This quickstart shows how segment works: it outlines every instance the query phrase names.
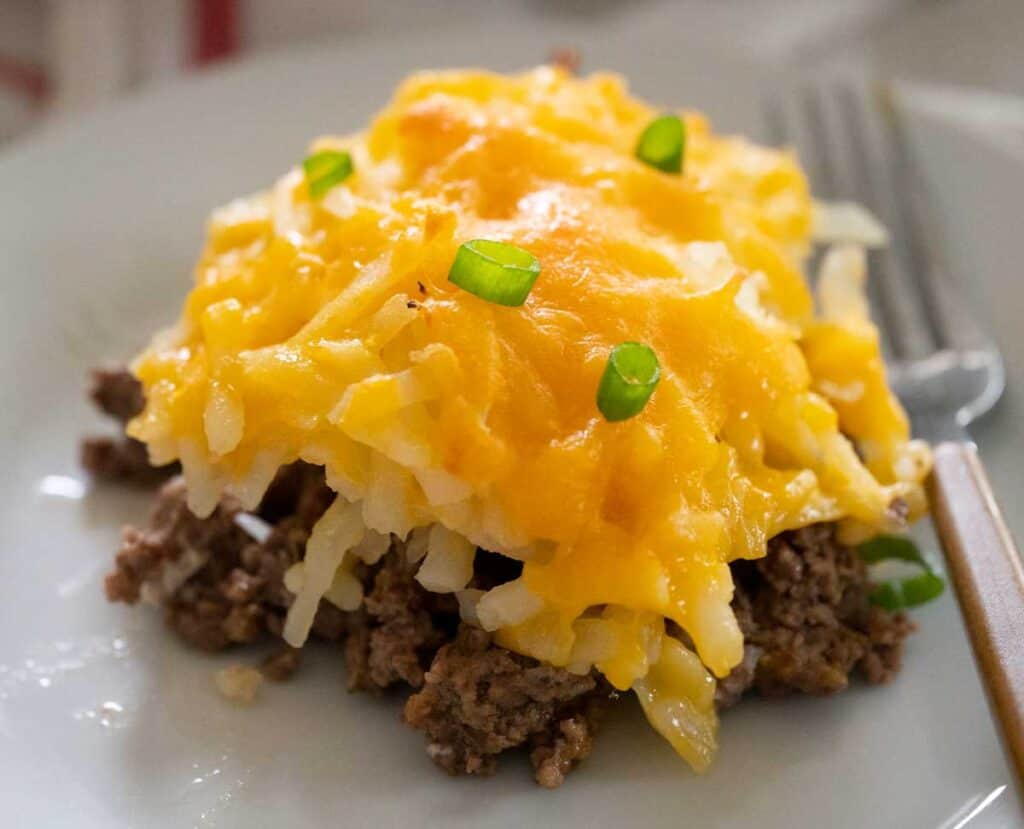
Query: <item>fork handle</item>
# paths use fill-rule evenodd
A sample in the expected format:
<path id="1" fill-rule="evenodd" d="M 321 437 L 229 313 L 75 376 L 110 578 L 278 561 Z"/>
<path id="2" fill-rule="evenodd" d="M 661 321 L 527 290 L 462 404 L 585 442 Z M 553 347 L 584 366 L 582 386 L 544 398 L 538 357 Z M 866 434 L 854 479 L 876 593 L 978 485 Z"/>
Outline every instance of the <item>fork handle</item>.
<path id="1" fill-rule="evenodd" d="M 1015 769 L 1020 790 L 1024 792 L 1024 565 L 994 497 L 991 486 L 973 444 L 948 442 L 939 445 L 934 452 L 934 465 L 929 487 L 934 519 L 974 652 L 1005 747 Z"/>

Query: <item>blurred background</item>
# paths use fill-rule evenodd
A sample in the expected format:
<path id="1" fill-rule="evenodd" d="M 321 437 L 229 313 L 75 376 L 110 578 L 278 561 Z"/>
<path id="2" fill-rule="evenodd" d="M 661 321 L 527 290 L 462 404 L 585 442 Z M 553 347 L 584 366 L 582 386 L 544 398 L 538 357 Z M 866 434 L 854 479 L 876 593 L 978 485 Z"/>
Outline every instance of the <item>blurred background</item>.
<path id="1" fill-rule="evenodd" d="M 715 46 L 784 62 L 865 62 L 877 72 L 936 83 L 962 85 L 1024 95 L 1024 0 L 563 0 L 180 0 L 0 0 L 0 144 L 51 120 L 77 116 L 109 100 L 171 77 L 244 56 L 331 37 L 343 49 L 347 40 L 413 29 L 429 37 L 430 30 L 457 21 L 495 27 L 512 18 L 535 20 L 541 34 L 546 19 L 578 17 L 582 26 L 593 19 L 655 12 L 687 36 Z M 541 56 L 524 56 L 524 64 L 537 62 Z"/>

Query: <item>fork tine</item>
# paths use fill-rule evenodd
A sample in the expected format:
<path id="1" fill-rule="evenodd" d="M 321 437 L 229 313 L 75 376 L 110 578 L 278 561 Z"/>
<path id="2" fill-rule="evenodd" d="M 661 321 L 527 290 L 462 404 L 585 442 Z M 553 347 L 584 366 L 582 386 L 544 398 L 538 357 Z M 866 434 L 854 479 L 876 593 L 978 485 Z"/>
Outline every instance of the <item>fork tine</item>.
<path id="1" fill-rule="evenodd" d="M 840 131 L 849 137 L 850 151 L 845 175 L 840 186 L 842 195 L 870 207 L 881 217 L 876 206 L 882 202 L 879 192 L 864 122 L 858 115 L 862 107 L 857 90 L 852 85 L 842 84 L 837 89 Z M 913 345 L 909 342 L 908 331 L 896 310 L 898 303 L 892 296 L 898 275 L 895 271 L 895 257 L 886 251 L 872 250 L 868 252 L 869 268 L 868 291 L 870 304 L 879 321 L 887 356 L 893 359 L 905 359 L 913 350 Z"/>
<path id="2" fill-rule="evenodd" d="M 821 196 L 831 199 L 838 197 L 836 160 L 833 156 L 834 145 L 830 138 L 830 130 L 827 124 L 825 106 L 819 95 L 812 89 L 806 89 L 802 91 L 800 99 L 811 142 L 807 149 L 814 157 L 813 169 L 814 173 L 813 179 Z"/>
<path id="3" fill-rule="evenodd" d="M 801 101 L 816 159 L 811 175 L 817 194 L 826 199 L 853 200 L 865 205 L 871 202 L 871 179 L 862 173 L 869 167 L 863 136 L 851 132 L 848 124 L 852 100 L 844 100 L 845 106 L 835 107 L 837 95 L 805 89 L 801 95 Z M 880 332 L 885 359 L 898 358 L 907 351 L 901 327 L 891 312 L 892 303 L 886 300 L 884 289 L 887 279 L 867 278 L 867 297 L 871 307 L 881 319 Z M 868 251 L 868 273 L 881 274 L 888 269 L 889 261 L 877 251 Z M 853 93 L 852 87 L 840 86 L 836 90 Z M 836 151 L 844 149 L 847 139 L 850 144 L 850 151 Z"/>
<path id="4" fill-rule="evenodd" d="M 767 95 L 763 98 L 761 107 L 763 120 L 766 130 L 766 140 L 769 145 L 777 147 L 786 146 L 789 142 L 785 119 L 782 113 L 782 103 L 779 98 Z"/>
<path id="5" fill-rule="evenodd" d="M 898 106 L 895 99 L 898 92 L 889 85 L 876 84 L 875 90 L 877 121 L 885 122 L 893 144 L 896 169 L 894 177 L 898 182 L 906 202 L 907 241 L 917 266 L 914 276 L 942 348 L 954 351 L 961 355 L 961 360 L 975 368 L 987 366 L 990 383 L 987 392 L 972 404 L 972 418 L 988 410 L 999 397 L 1006 374 L 998 347 L 964 293 L 965 284 L 953 284 L 945 255 L 944 236 L 931 203 L 927 180 L 920 172 L 909 146 L 908 124 L 903 114 L 906 110 Z"/>
<path id="6" fill-rule="evenodd" d="M 883 251 L 872 251 L 868 292 L 874 318 L 881 323 L 882 346 L 895 388 L 919 429 L 941 422 L 945 433 L 962 428 L 988 411 L 1000 397 L 1005 384 L 1005 368 L 997 346 L 965 304 L 961 291 L 948 280 L 940 231 L 936 229 L 925 189 L 928 183 L 914 167 L 903 110 L 894 106 L 895 89 L 817 83 L 797 88 L 797 95 L 766 100 L 764 121 L 775 144 L 792 146 L 800 155 L 815 192 L 833 198 L 858 200 L 877 214 L 892 233 L 891 244 Z"/>
<path id="7" fill-rule="evenodd" d="M 830 197 L 832 189 L 829 176 L 830 160 L 828 156 L 828 145 L 820 108 L 809 90 L 801 88 L 791 98 L 779 96 L 767 98 L 762 109 L 770 143 L 776 146 L 791 148 L 797 153 L 800 163 L 808 178 L 815 196 Z M 816 117 L 807 117 L 813 109 Z"/>
<path id="8" fill-rule="evenodd" d="M 905 213 L 901 208 L 903 194 L 891 173 L 892 161 L 891 138 L 869 111 L 864 98 L 863 87 L 856 87 L 847 82 L 836 82 L 831 85 L 819 87 L 818 96 L 838 111 L 835 128 L 827 138 L 833 146 L 833 155 L 840 160 L 836 165 L 841 190 L 835 197 L 859 200 L 880 218 L 891 232 L 890 244 L 883 249 L 873 251 L 869 258 L 872 269 L 868 282 L 869 295 L 875 319 L 880 323 L 888 356 L 899 361 L 919 358 L 934 352 L 938 347 L 914 284 L 908 280 L 912 268 L 904 246 Z"/>
<path id="9" fill-rule="evenodd" d="M 823 165 L 817 154 L 812 153 L 806 148 L 818 146 L 818 142 L 807 139 L 803 136 L 805 121 L 799 114 L 794 115 L 789 109 L 798 109 L 800 103 L 783 96 L 772 95 L 764 98 L 762 104 L 763 119 L 767 129 L 768 140 L 771 145 L 790 149 L 798 156 L 800 164 L 806 174 L 812 192 L 820 192 Z M 807 260 L 804 264 L 809 281 L 813 286 L 823 251 L 812 247 Z"/>
<path id="10" fill-rule="evenodd" d="M 816 194 L 831 199 L 860 201 L 875 213 L 891 231 L 892 239 L 887 249 L 870 252 L 869 300 L 881 330 L 883 348 L 888 358 L 901 361 L 925 357 L 945 345 L 944 329 L 924 276 L 917 271 L 929 269 L 927 250 L 919 233 L 915 235 L 912 250 L 908 238 L 914 231 L 909 229 L 908 183 L 899 167 L 892 122 L 883 124 L 873 100 L 866 102 L 863 87 L 835 82 L 804 86 L 794 97 L 795 103 L 777 102 L 769 111 L 767 123 L 775 138 L 797 149 Z"/>
<path id="11" fill-rule="evenodd" d="M 888 133 L 893 154 L 893 162 L 890 166 L 896 190 L 901 195 L 900 210 L 903 217 L 903 241 L 909 265 L 909 276 L 915 286 L 924 311 L 931 334 L 939 348 L 948 347 L 950 343 L 947 327 L 939 300 L 940 288 L 935 282 L 937 274 L 935 262 L 925 238 L 923 223 L 918 207 L 917 189 L 912 179 L 912 166 L 905 135 L 897 122 L 897 115 L 889 87 L 877 83 L 873 90 L 878 118 Z"/>

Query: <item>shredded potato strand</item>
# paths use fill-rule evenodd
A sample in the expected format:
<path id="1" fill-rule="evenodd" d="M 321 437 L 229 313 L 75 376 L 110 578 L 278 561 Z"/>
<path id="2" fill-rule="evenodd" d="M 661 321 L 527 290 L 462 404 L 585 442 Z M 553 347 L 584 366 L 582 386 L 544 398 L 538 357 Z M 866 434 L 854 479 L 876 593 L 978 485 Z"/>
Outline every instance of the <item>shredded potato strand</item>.
<path id="1" fill-rule="evenodd" d="M 285 622 L 283 637 L 292 647 L 300 647 L 308 637 L 319 602 L 332 586 L 347 551 L 360 541 L 365 532 L 360 513 L 359 504 L 350 503 L 338 497 L 321 518 L 308 539 L 302 572 L 302 582 Z"/>

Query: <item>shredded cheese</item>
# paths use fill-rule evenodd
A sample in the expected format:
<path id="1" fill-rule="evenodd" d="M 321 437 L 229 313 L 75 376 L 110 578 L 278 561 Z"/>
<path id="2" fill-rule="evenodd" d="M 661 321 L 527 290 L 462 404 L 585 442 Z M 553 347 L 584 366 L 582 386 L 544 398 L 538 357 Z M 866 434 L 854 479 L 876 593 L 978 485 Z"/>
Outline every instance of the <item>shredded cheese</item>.
<path id="1" fill-rule="evenodd" d="M 908 422 L 886 385 L 876 332 L 858 306 L 863 262 L 849 250 L 827 259 L 818 317 L 801 270 L 812 232 L 812 202 L 794 157 L 713 133 L 701 115 L 684 112 L 687 138 L 684 174 L 666 174 L 634 159 L 636 137 L 657 112 L 608 74 L 579 79 L 547 67 L 512 78 L 470 71 L 426 74 L 410 78 L 365 133 L 316 141 L 311 150 L 347 150 L 356 171 L 320 199 L 312 199 L 300 169 L 287 173 L 268 191 L 215 212 L 180 322 L 157 337 L 135 363 L 148 403 L 129 428 L 163 462 L 181 459 L 193 510 L 206 515 L 225 491 L 252 508 L 278 466 L 299 459 L 321 465 L 338 497 L 312 532 L 303 564 L 288 575 L 296 596 L 283 633 L 292 646 L 305 642 L 321 598 L 350 609 L 362 599 L 352 563 L 377 560 L 392 535 L 403 540 L 427 588 L 456 592 L 464 615 L 516 651 L 581 672 L 596 666 L 618 687 L 635 689 L 651 721 L 696 768 L 705 768 L 715 745 L 710 675 L 724 676 L 743 658 L 743 639 L 731 609 L 730 561 L 763 556 L 770 536 L 814 522 L 840 520 L 863 532 L 893 527 L 897 497 L 920 514 L 928 450 L 909 440 Z M 446 273 L 460 244 L 475 237 L 509 242 L 534 254 L 542 268 L 525 306 L 494 306 L 449 284 Z M 661 383 L 641 415 L 620 423 L 605 423 L 593 401 L 610 348 L 632 338 L 651 346 L 661 362 Z M 522 560 L 522 577 L 482 594 L 466 591 L 475 546 Z M 867 243 L 879 235 L 859 214 L 833 212 L 820 230 L 839 224 Z M 694 644 L 696 656 L 664 633 L 664 619 L 675 621 Z"/>

